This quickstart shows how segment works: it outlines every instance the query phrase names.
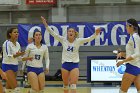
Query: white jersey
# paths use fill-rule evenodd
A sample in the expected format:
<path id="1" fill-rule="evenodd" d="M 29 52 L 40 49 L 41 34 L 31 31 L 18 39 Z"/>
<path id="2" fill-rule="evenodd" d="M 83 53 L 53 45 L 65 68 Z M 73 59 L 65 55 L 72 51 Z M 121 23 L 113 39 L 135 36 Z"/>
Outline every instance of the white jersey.
<path id="1" fill-rule="evenodd" d="M 14 55 L 21 50 L 21 49 L 20 45 L 17 41 L 15 46 L 11 41 L 7 40 L 6 40 L 3 45 L 2 47 L 3 49 L 3 58 L 2 63 L 7 64 L 19 65 L 18 64 L 18 60 L 19 62 L 20 57 L 18 57 L 14 58 L 13 55 Z"/>
<path id="2" fill-rule="evenodd" d="M 140 38 L 138 34 L 136 33 L 135 33 L 131 36 L 130 37 L 130 38 L 126 46 L 126 58 L 130 56 L 135 59 L 132 60 L 127 62 L 135 66 L 140 67 Z"/>
<path id="3" fill-rule="evenodd" d="M 49 58 L 48 47 L 46 45 L 42 44 L 43 45 L 39 48 L 35 47 L 37 46 L 33 44 L 35 43 L 32 43 L 28 45 L 25 51 L 25 56 L 28 57 L 26 56 L 31 57 L 33 57 L 33 60 L 32 61 L 28 60 L 27 62 L 27 66 L 41 68 L 39 67 L 43 67 L 43 57 L 46 63 L 46 68 L 49 68 L 49 64 L 50 62 Z"/>
<path id="4" fill-rule="evenodd" d="M 78 63 L 79 61 L 79 47 L 85 43 L 90 41 L 96 38 L 97 35 L 93 35 L 87 38 L 76 38 L 73 43 L 71 43 L 67 40 L 68 39 L 64 37 L 57 34 L 52 30 L 48 27 L 46 27 L 47 31 L 56 39 L 61 42 L 62 46 L 63 46 L 62 55 L 62 63 L 67 62 L 71 62 Z"/>

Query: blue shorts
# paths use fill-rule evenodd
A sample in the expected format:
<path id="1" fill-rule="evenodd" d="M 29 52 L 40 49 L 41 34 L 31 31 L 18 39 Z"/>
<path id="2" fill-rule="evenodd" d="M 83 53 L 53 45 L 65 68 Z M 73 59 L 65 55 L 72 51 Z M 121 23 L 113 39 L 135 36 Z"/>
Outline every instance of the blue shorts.
<path id="1" fill-rule="evenodd" d="M 128 63 L 126 64 L 126 68 L 125 72 L 133 75 L 136 76 L 140 74 L 140 68 L 132 65 Z"/>
<path id="2" fill-rule="evenodd" d="M 64 62 L 62 65 L 62 68 L 69 71 L 73 70 L 75 68 L 79 68 L 79 63 L 68 62 Z"/>
<path id="3" fill-rule="evenodd" d="M 5 72 L 9 70 L 13 70 L 11 71 L 17 72 L 18 70 L 18 65 L 8 64 L 2 64 L 2 70 Z"/>
<path id="4" fill-rule="evenodd" d="M 44 72 L 43 67 L 39 68 L 27 66 L 27 73 L 32 72 L 36 73 L 38 75 L 43 72 Z"/>

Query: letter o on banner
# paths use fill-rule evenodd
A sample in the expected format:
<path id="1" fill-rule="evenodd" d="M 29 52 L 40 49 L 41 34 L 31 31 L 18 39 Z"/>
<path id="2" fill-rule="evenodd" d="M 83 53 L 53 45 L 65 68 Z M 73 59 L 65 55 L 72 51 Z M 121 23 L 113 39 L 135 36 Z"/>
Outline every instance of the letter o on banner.
<path id="1" fill-rule="evenodd" d="M 33 34 L 35 29 L 39 29 L 37 30 L 41 31 L 41 27 L 37 26 L 33 26 L 29 31 L 28 34 L 28 38 L 33 38 Z"/>

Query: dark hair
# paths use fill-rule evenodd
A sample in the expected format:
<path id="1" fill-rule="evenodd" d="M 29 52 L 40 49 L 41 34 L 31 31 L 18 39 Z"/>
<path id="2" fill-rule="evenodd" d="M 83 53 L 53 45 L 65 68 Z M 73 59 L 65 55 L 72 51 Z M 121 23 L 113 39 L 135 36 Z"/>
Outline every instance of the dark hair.
<path id="1" fill-rule="evenodd" d="M 140 36 L 140 28 L 136 20 L 132 18 L 130 19 L 128 19 L 127 22 L 131 27 L 131 25 L 135 28 L 133 29 L 137 31 L 139 36 Z"/>
<path id="2" fill-rule="evenodd" d="M 18 29 L 15 27 L 13 27 L 7 30 L 7 39 L 10 39 L 11 38 L 10 33 L 12 33 L 14 29 Z"/>
<path id="3" fill-rule="evenodd" d="M 37 29 L 35 29 L 33 35 L 33 39 L 34 37 L 36 32 L 40 32 L 41 34 L 42 35 L 41 31 L 40 31 Z M 40 43 L 43 44 L 44 44 L 43 38 Z M 34 42 L 34 39 L 33 40 Z"/>

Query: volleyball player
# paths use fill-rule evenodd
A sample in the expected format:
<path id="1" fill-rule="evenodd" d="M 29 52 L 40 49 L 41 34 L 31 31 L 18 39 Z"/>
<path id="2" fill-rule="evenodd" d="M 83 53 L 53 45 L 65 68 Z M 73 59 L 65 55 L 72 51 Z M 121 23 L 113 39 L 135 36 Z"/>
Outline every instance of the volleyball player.
<path id="1" fill-rule="evenodd" d="M 19 51 L 21 50 L 20 44 L 17 42 L 18 36 L 19 35 L 18 32 L 17 28 L 10 28 L 9 30 L 8 28 L 7 35 L 7 39 L 4 43 L 2 49 L 3 47 L 3 56 L 2 65 L 2 69 L 6 74 L 7 78 L 6 83 L 6 93 L 20 93 L 20 90 L 16 88 L 17 86 L 17 82 L 16 77 L 18 69 L 18 61 L 21 61 L 32 60 L 32 57 L 29 57 L 23 58 L 20 56 L 24 55 L 24 52 Z"/>
<path id="2" fill-rule="evenodd" d="M 31 88 L 29 92 L 30 93 L 46 93 L 44 92 L 45 82 L 45 73 L 46 75 L 49 71 L 49 61 L 50 63 L 49 58 L 48 47 L 44 44 L 43 44 L 42 40 L 42 36 L 41 32 L 36 29 L 33 34 L 33 42 L 27 46 L 26 50 L 25 51 L 25 56 L 32 56 L 33 58 L 33 60 L 32 61 L 28 60 L 26 64 L 27 66 L 27 74 L 29 82 L 31 86 Z M 43 68 L 43 57 L 45 60 L 46 66 L 45 71 Z"/>
<path id="3" fill-rule="evenodd" d="M 100 33 L 100 29 L 98 29 L 95 31 L 96 33 L 87 38 L 78 38 L 78 32 L 73 28 L 69 28 L 67 32 L 67 38 L 59 35 L 55 33 L 52 29 L 50 29 L 44 17 L 41 17 L 41 19 L 47 30 L 54 38 L 61 42 L 62 46 L 63 46 L 62 57 L 62 68 L 61 68 L 63 83 L 64 93 L 68 93 L 69 89 L 68 88 L 70 83 L 70 93 L 76 93 L 76 87 L 77 89 L 76 85 L 78 80 L 79 74 L 79 47 L 83 44 L 87 42 L 91 41 L 96 38 L 99 33 Z"/>
<path id="4" fill-rule="evenodd" d="M 121 52 L 116 56 L 119 57 L 125 57 L 125 58 L 123 61 L 119 61 L 117 64 L 117 66 L 121 66 L 119 65 L 126 63 L 126 69 L 122 79 L 121 86 L 119 93 L 127 93 L 128 90 L 132 83 L 134 82 L 135 87 L 137 88 L 137 92 L 140 93 L 140 29 L 136 20 L 134 19 L 129 19 L 126 21 L 126 25 L 127 33 L 130 34 L 130 37 L 127 44 L 126 45 L 126 53 L 122 52 Z"/>

